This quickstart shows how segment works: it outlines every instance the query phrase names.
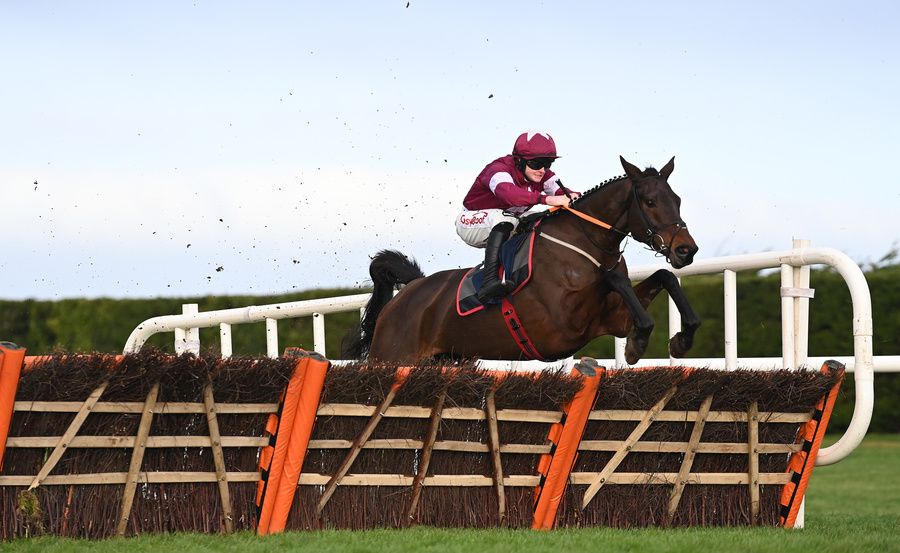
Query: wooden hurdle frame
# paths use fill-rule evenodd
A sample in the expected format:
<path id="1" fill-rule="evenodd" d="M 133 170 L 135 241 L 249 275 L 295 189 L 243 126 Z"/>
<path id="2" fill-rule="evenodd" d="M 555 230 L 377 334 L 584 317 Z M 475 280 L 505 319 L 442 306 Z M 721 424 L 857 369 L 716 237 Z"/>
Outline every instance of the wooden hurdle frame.
<path id="1" fill-rule="evenodd" d="M 568 486 L 586 486 L 580 509 L 586 509 L 606 485 L 670 485 L 668 506 L 663 525 L 671 524 L 686 485 L 745 486 L 750 500 L 750 524 L 756 524 L 760 511 L 760 485 L 783 485 L 782 524 L 793 525 L 840 381 L 826 393 L 816 408 L 807 412 L 760 412 L 755 401 L 746 411 L 712 410 L 713 396 L 709 394 L 696 410 L 666 410 L 667 402 L 677 394 L 679 383 L 666 390 L 650 409 L 624 410 L 594 408 L 603 379 L 609 372 L 587 359 L 577 365 L 573 374 L 598 373 L 581 379 L 581 391 L 561 410 L 496 409 L 493 390 L 487 391 L 482 408 L 444 406 L 445 393 L 438 393 L 432 406 L 391 405 L 409 371 L 399 368 L 393 385 L 378 405 L 321 403 L 320 398 L 328 362 L 315 354 L 301 353 L 281 403 L 216 403 L 211 384 L 204 385 L 202 402 L 158 402 L 159 383 L 151 385 L 144 402 L 100 401 L 108 384 L 102 383 L 82 401 L 18 401 L 12 406 L 17 412 L 73 413 L 69 426 L 60 436 L 15 436 L 7 439 L 7 448 L 47 448 L 47 458 L 35 475 L 0 475 L 0 486 L 27 486 L 29 491 L 41 486 L 106 484 L 124 486 L 115 535 L 127 534 L 136 491 L 140 484 L 185 483 L 217 483 L 222 515 L 221 527 L 227 534 L 234 530 L 228 483 L 253 482 L 261 486 L 257 501 L 259 534 L 283 531 L 299 485 L 323 488 L 314 512 L 320 518 L 338 487 L 410 487 L 404 527 L 416 523 L 415 512 L 424 487 L 494 488 L 499 524 L 505 524 L 508 488 L 534 488 L 533 529 L 550 529 L 555 525 L 561 497 Z M 64 455 L 81 448 L 123 448 L 132 450 L 128 472 L 50 475 Z M 214 472 L 165 472 L 141 470 L 147 448 L 210 448 L 214 463 Z M 417 473 L 353 473 L 353 463 L 362 450 L 418 450 L 420 462 Z M 488 455 L 491 474 L 429 474 L 428 464 L 435 452 L 462 452 Z M 272 414 L 280 419 L 269 436 L 222 436 L 217 417 L 223 414 Z M 78 433 L 91 413 L 141 414 L 134 436 L 85 436 Z M 177 436 L 149 436 L 153 418 L 176 414 L 204 414 L 209 427 L 207 435 Z M 619 466 L 630 453 L 683 454 L 678 472 L 619 472 Z M 358 435 L 345 439 L 314 439 L 314 421 L 334 417 L 367 418 L 367 422 Z M 691 470 L 696 454 L 748 455 L 748 471 L 720 473 Z M 424 439 L 370 439 L 381 420 L 394 418 L 422 420 Z M 257 471 L 226 471 L 223 448 L 272 448 L 273 452 L 261 456 Z M 441 421 L 483 422 L 485 442 L 437 440 Z M 513 443 L 503 439 L 499 422 L 545 424 L 546 443 Z M 302 473 L 304 455 L 313 450 L 344 450 L 343 461 L 332 474 Z M 594 421 L 634 422 L 627 438 L 612 440 L 582 440 L 587 425 Z M 688 441 L 642 441 L 651 424 L 668 422 L 692 424 Z M 746 442 L 702 442 L 704 426 L 717 423 L 746 424 Z M 803 440 L 793 444 L 759 442 L 760 424 L 795 424 Z M 541 459 L 529 474 L 509 474 L 503 467 L 503 455 L 531 455 Z M 578 452 L 608 452 L 613 454 L 598 471 L 573 472 Z M 760 472 L 758 458 L 772 453 L 793 457 L 788 471 Z"/>
<path id="2" fill-rule="evenodd" d="M 757 412 L 755 407 L 748 411 L 709 411 L 711 397 L 704 402 L 705 408 L 698 411 L 661 411 L 674 390 L 650 410 L 607 410 L 589 411 L 589 420 L 633 421 L 637 424 L 629 439 L 612 441 L 581 441 L 578 451 L 609 451 L 614 453 L 613 459 L 599 472 L 574 472 L 561 480 L 573 484 L 590 484 L 583 506 L 587 506 L 603 484 L 634 485 L 656 484 L 673 486 L 668 516 L 672 517 L 677 509 L 685 485 L 746 485 L 752 502 L 754 519 L 759 511 L 759 485 L 786 485 L 793 475 L 785 472 L 759 473 L 757 458 L 761 454 L 791 454 L 801 451 L 802 444 L 757 443 L 759 423 L 793 423 L 799 426 L 811 420 L 812 413 Z M 499 410 L 491 417 L 490 409 L 462 408 L 391 407 L 382 410 L 378 407 L 346 404 L 323 404 L 318 411 L 319 416 L 367 417 L 372 421 L 388 418 L 428 419 L 430 428 L 439 420 L 483 420 L 488 427 L 489 443 L 435 441 L 430 431 L 428 440 L 383 439 L 369 441 L 373 425 L 354 440 L 310 440 L 309 449 L 347 449 L 349 461 L 360 449 L 419 449 L 424 460 L 434 451 L 459 451 L 491 455 L 495 468 L 492 477 L 476 475 L 435 475 L 422 478 L 401 474 L 348 474 L 349 465 L 345 463 L 337 475 L 301 474 L 298 484 L 302 486 L 327 486 L 332 493 L 335 486 L 380 486 L 413 487 L 413 498 L 420 486 L 495 487 L 498 495 L 499 517 L 504 518 L 504 487 L 537 487 L 542 485 L 540 474 L 505 475 L 499 463 L 499 454 L 551 454 L 552 445 L 499 443 L 496 421 L 543 423 L 560 423 L 563 413 L 555 411 L 515 410 Z M 684 462 L 679 473 L 616 473 L 617 466 L 629 452 L 685 453 Z M 747 454 L 751 470 L 747 473 L 697 473 L 689 471 L 696 453 L 715 454 Z M 639 439 L 653 421 L 694 422 L 694 429 L 689 442 L 647 442 Z M 747 424 L 750 441 L 730 443 L 701 443 L 700 438 L 705 422 L 734 422 Z M 551 528 L 552 524 L 535 521 L 534 528 Z M 317 510 L 321 511 L 331 494 L 327 492 Z"/>
<path id="3" fill-rule="evenodd" d="M 224 517 L 223 524 L 226 532 L 233 532 L 232 509 L 228 488 L 230 482 L 257 482 L 261 477 L 259 471 L 225 472 L 223 448 L 259 448 L 269 444 L 266 437 L 220 436 L 217 419 L 218 414 L 263 414 L 277 411 L 278 404 L 252 404 L 216 403 L 209 385 L 204 388 L 204 403 L 172 402 L 157 402 L 158 384 L 153 386 L 144 402 L 107 402 L 97 401 L 106 385 L 100 386 L 83 402 L 24 401 L 13 404 L 16 412 L 75 413 L 63 436 L 43 437 L 8 437 L 7 448 L 54 448 L 36 475 L 0 475 L 0 486 L 28 486 L 29 491 L 41 486 L 102 484 L 124 485 L 123 497 L 116 535 L 125 536 L 136 488 L 140 483 L 159 484 L 163 483 L 214 482 L 218 485 Z M 132 450 L 129 472 L 49 475 L 65 453 L 82 448 L 124 448 Z M 216 472 L 145 472 L 140 469 L 146 448 L 211 448 Z M 90 413 L 142 414 L 136 436 L 79 436 L 78 432 Z M 210 433 L 206 436 L 148 436 L 150 425 L 154 417 L 168 414 L 206 414 Z"/>

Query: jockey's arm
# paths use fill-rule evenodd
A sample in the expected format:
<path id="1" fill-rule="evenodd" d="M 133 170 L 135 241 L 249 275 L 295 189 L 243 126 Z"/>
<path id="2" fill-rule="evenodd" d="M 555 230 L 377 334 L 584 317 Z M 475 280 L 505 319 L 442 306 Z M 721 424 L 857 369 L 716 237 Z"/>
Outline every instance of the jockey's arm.
<path id="1" fill-rule="evenodd" d="M 541 198 L 546 197 L 539 191 L 528 191 L 518 187 L 510 182 L 502 182 L 497 184 L 493 191 L 496 197 L 509 207 L 524 206 L 532 206 L 543 202 Z"/>
<path id="2" fill-rule="evenodd" d="M 527 191 L 520 188 L 509 182 L 499 182 L 494 187 L 493 192 L 499 199 L 510 206 L 531 206 L 541 204 L 552 206 L 567 205 L 570 199 L 563 194 L 562 188 L 557 185 L 555 195 L 551 195 L 545 194 L 539 191 Z M 573 198 L 578 197 L 580 193 L 572 193 Z"/>
<path id="3" fill-rule="evenodd" d="M 560 195 L 544 196 L 544 204 L 551 206 L 568 206 L 570 202 L 569 198 L 561 193 Z M 575 192 L 572 197 L 577 197 Z"/>

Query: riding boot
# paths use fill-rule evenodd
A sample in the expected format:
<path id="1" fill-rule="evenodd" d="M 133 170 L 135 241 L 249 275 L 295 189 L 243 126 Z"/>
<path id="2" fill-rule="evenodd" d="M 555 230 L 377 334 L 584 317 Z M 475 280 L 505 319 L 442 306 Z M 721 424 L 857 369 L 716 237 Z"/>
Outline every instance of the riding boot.
<path id="1" fill-rule="evenodd" d="M 514 226 L 508 222 L 496 224 L 492 229 L 486 243 L 482 286 L 477 295 L 478 300 L 483 304 L 491 300 L 505 296 L 509 293 L 507 285 L 499 280 L 498 275 L 500 247 L 507 240 Z"/>

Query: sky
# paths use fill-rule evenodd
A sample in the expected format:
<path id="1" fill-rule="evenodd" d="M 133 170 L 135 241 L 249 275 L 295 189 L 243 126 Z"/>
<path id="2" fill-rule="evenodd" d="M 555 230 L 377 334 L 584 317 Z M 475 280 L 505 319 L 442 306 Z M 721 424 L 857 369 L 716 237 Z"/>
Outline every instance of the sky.
<path id="1" fill-rule="evenodd" d="M 622 172 L 619 154 L 636 165 L 661 167 L 675 155 L 671 184 L 683 199 L 682 214 L 700 248 L 697 259 L 789 248 L 794 237 L 841 250 L 860 263 L 872 263 L 900 245 L 900 188 L 893 164 L 900 162 L 900 4 L 889 2 L 443 2 L 418 0 L 353 2 L 0 2 L 0 237 L 0 298 L 142 297 L 280 293 L 323 287 L 365 286 L 370 256 L 382 248 L 397 249 L 417 259 L 426 273 L 477 264 L 484 254 L 458 239 L 452 224 L 476 175 L 489 161 L 510 152 L 517 134 L 533 129 L 551 133 L 562 156 L 553 167 L 570 189 L 585 190 Z M 632 266 L 663 262 L 631 240 L 624 253 Z"/>

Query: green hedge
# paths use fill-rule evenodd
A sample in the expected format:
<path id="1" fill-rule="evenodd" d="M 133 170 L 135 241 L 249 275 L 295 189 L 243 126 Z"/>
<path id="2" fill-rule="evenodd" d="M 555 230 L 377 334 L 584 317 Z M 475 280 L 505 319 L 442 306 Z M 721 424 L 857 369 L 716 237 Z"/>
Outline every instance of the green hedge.
<path id="1" fill-rule="evenodd" d="M 26 346 L 30 354 L 48 353 L 55 350 L 121 352 L 131 330 L 144 320 L 153 316 L 180 313 L 182 303 L 197 303 L 203 311 L 360 293 L 360 289 L 322 289 L 284 295 L 132 299 L 71 299 L 56 301 L 0 301 L 0 338 Z M 738 273 L 738 344 L 740 357 L 780 356 L 780 274 Z M 831 270 L 815 270 L 811 276 L 811 285 L 816 291 L 810 310 L 809 355 L 852 355 L 852 307 L 849 294 L 840 276 Z M 874 350 L 876 355 L 900 355 L 900 264 L 870 270 L 866 274 L 873 300 Z M 723 288 L 721 275 L 686 278 L 685 290 L 703 322 L 690 355 L 698 357 L 724 357 Z M 900 432 L 900 373 L 876 374 L 876 406 L 871 430 L 881 432 Z M 263 354 L 266 348 L 264 322 L 233 328 L 233 347 L 236 354 Z M 280 347 L 295 346 L 312 349 L 312 318 L 279 321 Z M 342 336 L 358 319 L 358 313 L 343 313 L 326 316 L 326 350 L 332 357 L 338 357 Z M 658 325 L 646 357 L 666 357 L 666 300 L 661 296 L 650 309 Z M 845 427 L 852 412 L 852 376 L 845 383 L 832 423 L 834 429 Z M 601 358 L 613 358 L 613 339 L 605 337 L 591 342 L 578 354 Z M 218 329 L 201 329 L 201 344 L 218 350 Z M 173 338 L 171 334 L 153 336 L 148 344 L 172 351 Z"/>

